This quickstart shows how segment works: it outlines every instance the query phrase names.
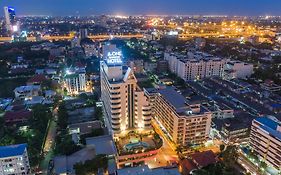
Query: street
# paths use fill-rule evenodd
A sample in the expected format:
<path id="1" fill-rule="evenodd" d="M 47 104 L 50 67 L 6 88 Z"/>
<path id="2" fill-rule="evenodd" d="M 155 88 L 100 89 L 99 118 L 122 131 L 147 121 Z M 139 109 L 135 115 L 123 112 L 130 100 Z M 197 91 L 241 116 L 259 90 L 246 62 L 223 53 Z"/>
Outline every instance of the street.
<path id="1" fill-rule="evenodd" d="M 163 145 L 160 149 L 158 153 L 154 159 L 145 162 L 149 167 L 150 168 L 156 168 L 158 167 L 171 165 L 171 163 L 179 162 L 178 161 L 178 156 L 175 150 L 176 149 L 174 145 L 165 137 L 163 131 L 156 125 L 154 120 L 152 123 L 152 125 L 157 133 L 158 133 L 163 141 Z"/>
<path id="2" fill-rule="evenodd" d="M 242 153 L 239 153 L 238 162 L 240 165 L 241 165 L 248 171 L 252 174 L 255 174 L 260 175 L 260 173 L 256 166 L 251 162 L 249 161 L 248 160 Z"/>
<path id="3" fill-rule="evenodd" d="M 55 140 L 56 134 L 57 124 L 54 119 L 52 119 L 49 124 L 48 133 L 46 137 L 44 148 L 43 147 L 44 158 L 41 163 L 40 165 L 40 169 L 41 167 L 43 173 L 47 173 L 48 172 L 48 168 L 50 160 L 52 159 L 53 153 L 53 148 Z M 53 115 L 55 119 L 57 118 L 57 114 L 58 110 L 56 107 L 53 111 Z"/>

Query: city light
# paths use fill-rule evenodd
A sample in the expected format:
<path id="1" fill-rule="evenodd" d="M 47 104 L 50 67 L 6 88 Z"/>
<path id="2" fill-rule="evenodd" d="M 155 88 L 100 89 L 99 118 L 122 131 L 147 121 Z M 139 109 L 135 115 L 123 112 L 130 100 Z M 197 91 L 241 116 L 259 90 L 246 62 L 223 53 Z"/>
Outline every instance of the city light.
<path id="1" fill-rule="evenodd" d="M 175 0 L 168 2 L 141 1 L 109 2 L 114 0 L 97 2 L 89 0 L 82 2 L 73 0 L 66 3 L 57 0 L 56 4 L 41 0 L 39 4 L 19 1 L 12 4 L 17 8 L 7 6 L 3 7 L 4 16 L 0 33 L 0 80 L 0 114 L 1 118 L 0 139 L 0 175 L 2 169 L 4 174 L 137 174 L 175 175 L 186 174 L 242 174 L 262 174 L 279 175 L 281 162 L 276 157 L 281 151 L 276 145 L 280 145 L 281 87 L 281 17 L 277 7 L 281 6 L 281 1 L 276 2 L 252 3 L 251 8 L 241 0 L 221 5 L 210 1 L 200 4 L 200 8 L 195 6 L 194 2 Z M 254 16 L 258 14 L 277 14 L 275 15 Z"/>

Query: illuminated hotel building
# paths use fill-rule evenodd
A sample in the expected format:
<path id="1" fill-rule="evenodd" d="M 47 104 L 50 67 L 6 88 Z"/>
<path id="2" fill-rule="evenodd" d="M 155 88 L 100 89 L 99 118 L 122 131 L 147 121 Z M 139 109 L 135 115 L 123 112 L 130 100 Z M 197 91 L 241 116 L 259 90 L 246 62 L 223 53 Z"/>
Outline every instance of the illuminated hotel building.
<path id="1" fill-rule="evenodd" d="M 118 134 L 122 131 L 141 128 L 146 129 L 150 128 L 151 120 L 151 111 L 148 100 L 145 96 L 143 91 L 138 87 L 137 82 L 132 69 L 122 65 L 122 56 L 121 51 L 119 51 L 114 48 L 114 51 L 107 50 L 107 52 L 104 52 L 104 59 L 101 63 L 101 97 L 105 107 L 106 114 L 109 120 L 114 134 Z"/>
<path id="2" fill-rule="evenodd" d="M 271 165 L 280 171 L 281 171 L 281 126 L 280 122 L 278 123 L 269 118 L 265 117 L 260 117 L 253 120 L 251 128 L 250 141 L 250 145 L 252 148 L 254 152 L 255 152 L 259 155 L 260 159 L 266 163 Z"/>
<path id="3" fill-rule="evenodd" d="M 19 30 L 19 26 L 17 20 L 16 22 L 16 18 L 15 9 L 11 7 L 6 7 L 5 5 L 4 9 L 4 13 L 5 17 L 6 27 L 7 31 L 8 31 L 12 33 L 18 32 Z"/>
<path id="4" fill-rule="evenodd" d="M 153 96 L 153 116 L 155 120 L 160 127 L 164 132 L 176 145 L 185 146 L 199 144 L 201 144 L 207 141 L 209 134 L 211 122 L 211 117 L 212 113 L 207 110 L 200 105 L 200 103 L 196 103 L 188 101 L 185 97 L 180 94 L 172 87 L 167 87 L 162 89 L 156 90 L 151 90 L 151 92 L 146 91 L 145 93 L 152 99 Z"/>

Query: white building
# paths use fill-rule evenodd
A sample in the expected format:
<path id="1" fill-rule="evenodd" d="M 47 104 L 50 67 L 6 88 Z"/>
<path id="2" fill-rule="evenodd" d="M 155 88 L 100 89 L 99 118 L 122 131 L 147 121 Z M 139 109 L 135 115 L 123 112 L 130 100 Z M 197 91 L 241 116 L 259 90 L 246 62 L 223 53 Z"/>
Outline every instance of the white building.
<path id="1" fill-rule="evenodd" d="M 193 53 L 189 52 L 188 55 L 182 55 L 170 53 L 165 53 L 164 55 L 164 59 L 168 61 L 170 71 L 176 74 L 184 80 L 186 81 L 190 80 L 201 79 L 215 76 L 222 77 L 226 64 L 227 60 L 221 58 L 215 57 L 206 53 L 198 52 Z"/>
<path id="2" fill-rule="evenodd" d="M 20 32 L 19 31 L 19 25 L 16 19 L 15 9 L 13 7 L 9 7 L 5 6 L 4 9 L 5 20 L 7 32 L 8 31 L 12 33 Z"/>
<path id="3" fill-rule="evenodd" d="M 86 72 L 84 68 L 78 68 L 76 69 L 68 70 L 66 71 L 66 75 L 64 76 L 64 80 L 65 88 L 66 88 L 68 93 L 73 95 L 75 94 L 79 94 L 80 92 L 84 92 L 86 89 Z"/>
<path id="4" fill-rule="evenodd" d="M 28 156 L 27 151 L 27 144 L 18 144 L 20 145 L 1 146 L 0 147 L 0 174 L 3 175 L 27 175 L 31 174 L 30 172 L 30 168 Z"/>
<path id="5" fill-rule="evenodd" d="M 40 92 L 41 88 L 40 89 L 40 85 L 28 85 L 26 86 L 22 86 L 15 88 L 14 92 L 15 94 L 15 98 L 20 99 L 29 99 L 33 97 L 34 96 L 38 96 Z"/>
<path id="6" fill-rule="evenodd" d="M 230 71 L 227 72 L 230 72 L 232 74 L 233 78 L 239 78 L 243 79 L 248 78 L 253 74 L 253 64 L 250 64 L 238 61 L 231 61 L 227 63 L 226 69 Z"/>
<path id="7" fill-rule="evenodd" d="M 151 113 L 149 104 L 148 99 L 144 96 L 144 92 L 138 87 L 136 79 L 131 68 L 125 67 L 122 66 L 122 56 L 121 51 L 116 52 L 114 51 L 112 52 L 104 53 L 105 60 L 101 62 L 101 97 L 105 107 L 105 110 L 111 124 L 113 132 L 116 133 L 130 129 L 139 128 L 150 128 L 151 117 Z"/>
<path id="8" fill-rule="evenodd" d="M 90 57 L 94 56 L 98 57 L 99 56 L 99 52 L 95 45 L 96 44 L 83 44 L 83 46 L 82 46 L 84 50 L 85 54 L 86 57 Z"/>
<path id="9" fill-rule="evenodd" d="M 270 165 L 271 165 L 281 172 L 281 124 L 271 119 L 266 117 L 260 117 L 253 120 L 251 129 L 250 140 L 250 146 L 252 147 L 253 151 L 257 153 L 259 155 L 260 159 L 261 160 Z"/>

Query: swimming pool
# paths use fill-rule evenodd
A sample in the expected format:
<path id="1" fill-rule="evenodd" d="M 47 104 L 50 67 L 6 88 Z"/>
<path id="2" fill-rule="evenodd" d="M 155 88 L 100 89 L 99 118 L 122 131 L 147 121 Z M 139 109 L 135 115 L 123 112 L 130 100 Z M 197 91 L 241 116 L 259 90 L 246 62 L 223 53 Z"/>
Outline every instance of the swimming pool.
<path id="1" fill-rule="evenodd" d="M 124 148 L 125 149 L 128 151 L 135 150 L 135 149 L 139 149 L 148 148 L 149 146 L 150 145 L 145 142 L 137 142 L 135 143 L 130 143 L 125 145 Z"/>

